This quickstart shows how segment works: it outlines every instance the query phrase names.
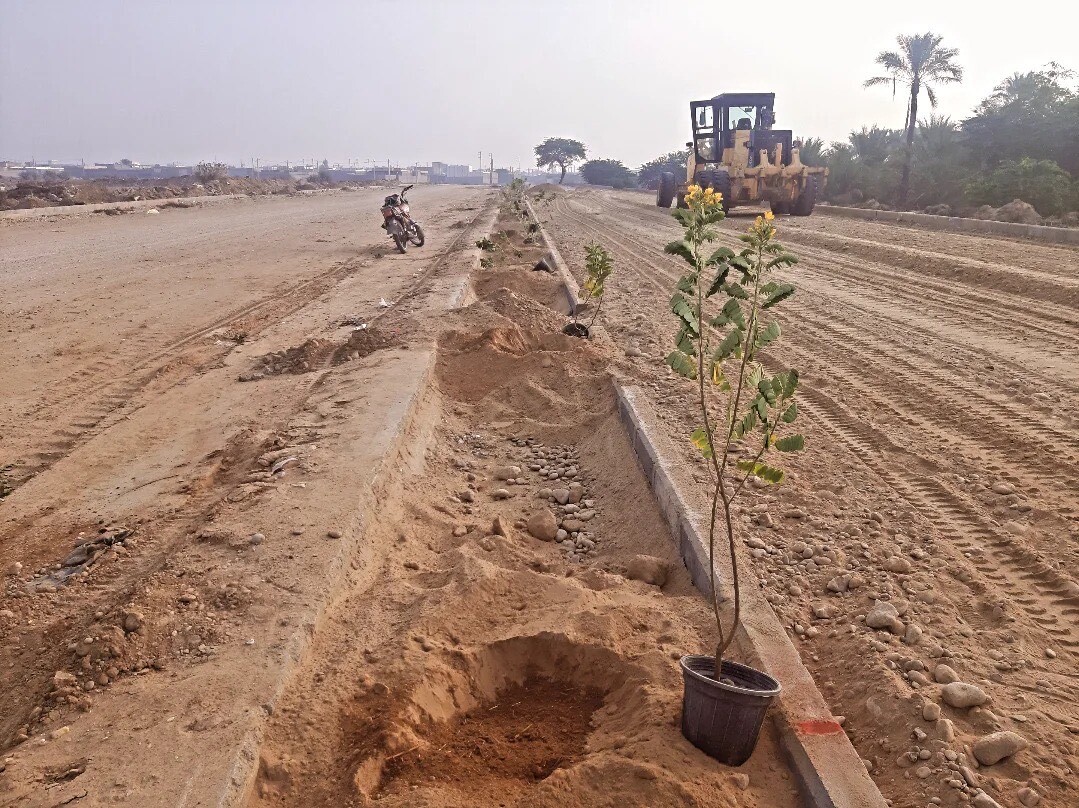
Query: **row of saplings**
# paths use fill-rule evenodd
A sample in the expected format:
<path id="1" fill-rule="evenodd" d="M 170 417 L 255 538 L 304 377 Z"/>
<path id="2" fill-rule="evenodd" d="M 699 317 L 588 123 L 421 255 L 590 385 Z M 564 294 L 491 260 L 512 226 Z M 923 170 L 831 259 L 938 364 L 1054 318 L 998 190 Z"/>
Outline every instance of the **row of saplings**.
<path id="1" fill-rule="evenodd" d="M 666 252 L 683 258 L 688 266 L 670 302 L 677 324 L 676 349 L 665 358 L 666 365 L 695 386 L 701 422 L 690 438 L 711 467 L 712 489 L 708 541 L 712 605 L 719 639 L 713 655 L 685 655 L 680 661 L 684 682 L 682 732 L 695 746 L 727 765 L 742 765 L 753 752 L 768 709 L 781 687 L 773 677 L 725 657 L 740 624 L 741 594 L 732 505 L 752 477 L 769 484 L 780 484 L 785 473 L 769 462 L 776 452 L 795 452 L 804 449 L 804 436 L 790 432 L 798 414 L 795 396 L 799 375 L 792 369 L 768 375 L 761 361 L 762 352 L 780 337 L 780 326 L 771 309 L 794 293 L 794 286 L 770 279 L 774 270 L 795 264 L 797 259 L 777 241 L 772 212 L 759 216 L 740 238 L 745 246 L 738 253 L 727 247 L 711 248 L 719 236 L 715 226 L 724 216 L 721 193 L 695 185 L 688 187 L 683 206 L 672 211 L 684 230 L 683 238 L 667 245 Z M 612 271 L 611 257 L 601 245 L 586 246 L 586 276 L 582 297 L 596 303 L 589 324 L 579 322 L 576 314 L 563 331 L 573 336 L 588 337 L 602 301 L 605 284 Z M 724 609 L 716 582 L 716 556 L 725 551 L 729 556 L 733 593 L 732 608 Z"/>

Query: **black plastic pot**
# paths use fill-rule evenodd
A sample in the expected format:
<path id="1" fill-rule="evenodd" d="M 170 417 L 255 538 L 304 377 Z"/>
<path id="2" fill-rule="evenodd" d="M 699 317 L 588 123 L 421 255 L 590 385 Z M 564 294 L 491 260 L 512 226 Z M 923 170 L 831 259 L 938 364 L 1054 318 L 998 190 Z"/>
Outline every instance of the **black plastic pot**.
<path id="1" fill-rule="evenodd" d="M 569 336 L 581 338 L 588 338 L 590 334 L 588 327 L 582 323 L 572 322 L 562 328 L 563 333 Z"/>
<path id="2" fill-rule="evenodd" d="M 721 676 L 734 684 L 718 681 L 715 675 L 715 660 L 712 656 L 686 655 L 680 661 L 684 682 L 682 733 L 693 745 L 720 762 L 730 766 L 740 766 L 752 756 L 767 711 L 782 687 L 775 679 L 750 667 L 727 660 L 722 662 Z"/>

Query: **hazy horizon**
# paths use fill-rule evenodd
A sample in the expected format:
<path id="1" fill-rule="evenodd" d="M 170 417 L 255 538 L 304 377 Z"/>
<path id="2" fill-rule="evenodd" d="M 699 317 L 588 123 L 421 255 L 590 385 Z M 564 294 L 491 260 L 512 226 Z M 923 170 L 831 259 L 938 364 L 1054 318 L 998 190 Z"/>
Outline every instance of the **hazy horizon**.
<path id="1" fill-rule="evenodd" d="M 938 87 L 938 113 L 962 119 L 1009 74 L 1037 69 L 1054 60 L 1076 69 L 1073 33 L 1079 14 L 1061 2 L 1044 3 L 1028 18 L 990 14 L 984 4 L 912 2 L 871 18 L 864 3 L 830 3 L 807 10 L 804 4 L 780 2 L 730 23 L 729 5 L 712 3 L 600 2 L 503 2 L 412 3 L 276 2 L 188 3 L 48 0 L 8 0 L 0 10 L 0 159 L 26 160 L 180 162 L 215 159 L 237 164 L 258 157 L 264 164 L 305 159 L 409 164 L 436 161 L 477 164 L 479 151 L 498 166 L 533 166 L 532 146 L 550 135 L 583 140 L 591 156 L 618 159 L 632 167 L 682 146 L 688 135 L 688 101 L 727 91 L 776 91 L 777 126 L 831 142 L 864 125 L 902 126 L 906 98 L 885 88 L 863 89 L 862 80 L 876 74 L 874 56 L 895 46 L 895 34 L 933 31 L 958 52 L 967 76 L 963 84 Z M 706 31 L 714 43 L 686 44 L 687 35 L 701 39 Z M 932 112 L 924 95 L 921 118 Z"/>

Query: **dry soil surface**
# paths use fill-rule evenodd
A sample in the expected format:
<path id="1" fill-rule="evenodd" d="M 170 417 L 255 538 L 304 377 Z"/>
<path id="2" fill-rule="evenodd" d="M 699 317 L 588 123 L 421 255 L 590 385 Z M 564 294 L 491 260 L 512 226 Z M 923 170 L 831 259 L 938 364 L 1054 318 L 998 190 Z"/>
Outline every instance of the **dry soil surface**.
<path id="1" fill-rule="evenodd" d="M 801 804 L 769 724 L 754 758 L 738 772 L 719 766 L 681 738 L 679 655 L 712 645 L 710 612 L 687 578 L 616 415 L 609 342 L 568 339 L 557 278 L 530 268 L 541 252 L 511 211 L 461 307 L 449 308 L 472 266 L 490 195 L 481 189 L 426 188 L 413 191 L 413 207 L 427 228 L 427 246 L 398 256 L 378 227 L 378 191 L 253 200 L 111 217 L 86 215 L 0 224 L 5 289 L 1 313 L 10 360 L 1 369 L 4 486 L 0 520 L 0 805 L 267 806 L 429 805 L 736 806 L 795 808 Z"/>
<path id="2" fill-rule="evenodd" d="M 881 790 L 897 806 L 978 804 L 1072 806 L 1079 804 L 1079 415 L 1079 250 L 1000 238 L 952 234 L 818 215 L 777 220 L 780 238 L 802 261 L 783 275 L 799 290 L 779 311 L 784 336 L 776 360 L 801 371 L 800 406 L 809 449 L 792 463 L 787 484 L 749 497 L 741 521 L 759 580 Z M 692 391 L 662 365 L 676 330 L 667 303 L 684 265 L 661 250 L 680 233 L 676 222 L 647 195 L 628 192 L 546 190 L 537 196 L 536 209 L 575 272 L 583 265 L 583 244 L 593 239 L 610 249 L 617 264 L 600 320 L 621 353 L 620 372 L 650 390 L 691 475 L 706 484 L 707 472 L 685 435 L 695 423 Z M 722 223 L 722 243 L 737 247 L 736 235 L 753 220 L 737 213 Z M 991 743 L 1012 744 L 998 763 L 986 749 Z M 953 679 L 972 686 L 944 688 Z"/>

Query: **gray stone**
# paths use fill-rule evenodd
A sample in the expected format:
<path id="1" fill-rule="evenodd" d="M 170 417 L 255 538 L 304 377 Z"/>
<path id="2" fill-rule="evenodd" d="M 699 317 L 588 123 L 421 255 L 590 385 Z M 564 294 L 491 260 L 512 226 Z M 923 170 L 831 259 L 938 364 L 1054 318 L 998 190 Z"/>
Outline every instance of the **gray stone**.
<path id="1" fill-rule="evenodd" d="M 125 632 L 129 633 L 138 631 L 143 626 L 143 616 L 138 611 L 128 611 L 123 615 L 122 626 Z"/>
<path id="2" fill-rule="evenodd" d="M 923 706 L 922 713 L 923 719 L 930 722 L 935 722 L 941 717 L 941 706 L 933 702 L 926 702 Z"/>
<path id="3" fill-rule="evenodd" d="M 1000 804 L 985 792 L 981 791 L 972 799 L 971 804 L 976 808 L 1003 808 Z"/>
<path id="4" fill-rule="evenodd" d="M 1018 790 L 1017 795 L 1020 803 L 1026 808 L 1034 808 L 1041 803 L 1041 795 L 1035 790 L 1029 787 L 1023 787 Z"/>
<path id="5" fill-rule="evenodd" d="M 522 473 L 522 469 L 518 466 L 502 466 L 494 468 L 492 475 L 496 480 L 511 480 L 519 477 Z"/>
<path id="6" fill-rule="evenodd" d="M 890 572 L 901 574 L 905 574 L 911 571 L 912 566 L 909 560 L 898 556 L 892 556 L 884 561 L 883 565 L 884 569 Z"/>
<path id="7" fill-rule="evenodd" d="M 989 700 L 989 696 L 978 686 L 962 682 L 953 682 L 944 686 L 941 692 L 942 700 L 951 707 L 958 709 L 965 709 L 986 704 Z"/>
<path id="8" fill-rule="evenodd" d="M 494 499 L 499 500 L 509 499 L 512 495 L 508 490 L 503 488 L 499 488 L 492 491 L 491 495 Z"/>
<path id="9" fill-rule="evenodd" d="M 552 495 L 557 503 L 564 506 L 569 501 L 570 493 L 568 489 L 562 488 L 552 489 Z"/>
<path id="10" fill-rule="evenodd" d="M 1002 731 L 989 734 L 975 741 L 972 747 L 973 754 L 980 764 L 984 766 L 991 766 L 1013 755 L 1029 746 L 1029 742 L 1017 733 L 1010 731 Z"/>

